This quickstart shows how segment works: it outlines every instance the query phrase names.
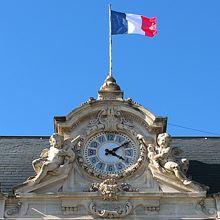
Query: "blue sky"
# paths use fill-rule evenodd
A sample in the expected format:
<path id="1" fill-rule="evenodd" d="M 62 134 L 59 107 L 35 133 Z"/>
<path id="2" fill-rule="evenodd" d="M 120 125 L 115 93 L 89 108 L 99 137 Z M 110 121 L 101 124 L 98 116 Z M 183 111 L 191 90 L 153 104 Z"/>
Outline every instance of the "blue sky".
<path id="1" fill-rule="evenodd" d="M 0 1 L 0 95 L 0 135 L 50 135 L 53 131 L 53 117 L 67 114 L 73 109 L 92 96 L 97 98 L 97 92 L 104 80 L 108 72 L 108 3 L 112 3 L 112 8 L 116 11 L 126 12 L 145 15 L 149 17 L 156 16 L 158 21 L 158 35 L 153 39 L 138 35 L 121 35 L 113 36 L 113 73 L 118 83 L 125 92 L 125 97 L 131 97 L 158 116 L 168 116 L 168 132 L 174 136 L 211 136 L 220 135 L 219 121 L 220 103 L 219 83 L 220 79 L 220 27 L 220 0 L 209 1 L 193 0 L 176 1 L 172 0 L 139 1 L 119 0 L 107 1 L 103 0 L 83 1 L 67 0 L 63 1 L 49 0 L 27 1 L 21 0 Z M 209 132 L 205 133 L 177 127 L 173 124 Z"/>

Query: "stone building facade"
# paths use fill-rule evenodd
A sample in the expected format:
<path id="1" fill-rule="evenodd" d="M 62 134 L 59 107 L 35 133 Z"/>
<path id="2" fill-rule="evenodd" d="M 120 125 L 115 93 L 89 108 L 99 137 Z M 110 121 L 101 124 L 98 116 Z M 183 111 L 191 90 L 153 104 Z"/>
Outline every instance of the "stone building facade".
<path id="1" fill-rule="evenodd" d="M 0 219 L 107 219 L 112 218 L 121 219 L 220 219 L 220 150 L 220 137 L 173 137 L 171 143 L 171 136 L 166 133 L 167 117 L 158 117 L 131 99 L 123 99 L 123 93 L 113 77 L 109 75 L 100 89 L 98 99 L 91 98 L 66 116 L 54 118 L 55 133 L 50 137 L 0 137 L 0 174 L 1 191 L 0 198 Z"/>

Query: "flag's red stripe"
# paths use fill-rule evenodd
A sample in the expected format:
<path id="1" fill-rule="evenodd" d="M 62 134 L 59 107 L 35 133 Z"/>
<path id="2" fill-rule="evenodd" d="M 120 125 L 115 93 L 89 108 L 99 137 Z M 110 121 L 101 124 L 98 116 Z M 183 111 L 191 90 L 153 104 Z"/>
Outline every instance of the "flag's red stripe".
<path id="1" fill-rule="evenodd" d="M 148 17 L 141 16 L 142 20 L 142 24 L 141 28 L 145 33 L 146 36 L 152 37 L 156 35 L 157 34 L 156 25 L 156 19 L 155 17 L 151 18 L 146 18 Z"/>

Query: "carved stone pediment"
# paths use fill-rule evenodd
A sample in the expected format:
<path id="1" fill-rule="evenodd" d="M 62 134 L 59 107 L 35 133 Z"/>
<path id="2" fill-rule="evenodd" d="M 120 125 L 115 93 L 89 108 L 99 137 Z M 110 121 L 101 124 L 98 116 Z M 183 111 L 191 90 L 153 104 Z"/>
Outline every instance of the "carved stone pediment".
<path id="1" fill-rule="evenodd" d="M 166 131 L 166 118 L 161 117 L 157 117 L 152 113 L 139 104 L 134 102 L 130 99 L 127 100 L 94 100 L 91 102 L 87 102 L 73 111 L 68 114 L 67 116 L 57 117 L 54 118 L 55 127 L 55 131 L 64 135 L 69 136 L 75 130 L 82 125 L 86 126 L 86 123 L 91 128 L 96 125 L 100 125 L 100 129 L 104 129 L 108 130 L 116 128 L 114 124 L 116 122 L 129 127 L 129 122 L 135 122 L 145 128 L 147 132 L 160 133 Z"/>
<path id="2" fill-rule="evenodd" d="M 96 118 L 90 121 L 88 125 L 88 129 L 85 134 L 89 134 L 91 131 L 101 129 L 105 131 L 114 131 L 121 128 L 122 129 L 126 129 L 133 128 L 133 125 L 127 121 L 123 115 L 122 111 L 118 110 L 118 108 L 116 107 L 108 107 L 99 111 Z"/>

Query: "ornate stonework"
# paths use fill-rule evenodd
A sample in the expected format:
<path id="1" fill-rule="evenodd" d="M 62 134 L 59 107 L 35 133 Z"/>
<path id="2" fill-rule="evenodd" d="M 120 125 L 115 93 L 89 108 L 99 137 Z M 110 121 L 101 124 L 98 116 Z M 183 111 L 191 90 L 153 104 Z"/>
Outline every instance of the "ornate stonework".
<path id="1" fill-rule="evenodd" d="M 99 93 L 99 97 L 97 97 L 101 100 L 108 100 L 115 99 L 122 100 L 123 98 L 123 93 L 120 88 L 120 87 L 116 82 L 116 81 L 113 76 L 108 75 L 104 83 L 101 87 Z"/>
<path id="2" fill-rule="evenodd" d="M 53 134 L 50 138 L 50 144 L 52 146 L 48 149 L 44 149 L 41 153 L 40 158 L 36 159 L 32 162 L 33 168 L 36 172 L 36 176 L 35 177 L 31 177 L 25 182 L 29 185 L 35 185 L 41 182 L 45 178 L 50 175 L 53 176 L 57 176 L 63 173 L 67 173 L 68 174 L 75 159 L 75 154 L 71 148 L 71 147 L 66 144 L 64 144 L 64 137 L 58 134 Z"/>
<path id="3" fill-rule="evenodd" d="M 107 219 L 111 218 L 138 219 L 180 219 L 184 218 L 191 219 L 202 219 L 213 218 L 220 214 L 217 210 L 219 203 L 219 197 L 213 198 L 206 197 L 206 189 L 193 181 L 187 178 L 188 160 L 180 158 L 181 150 L 177 148 L 170 148 L 171 137 L 166 133 L 166 118 L 156 116 L 139 104 L 130 99 L 123 99 L 123 93 L 113 77 L 109 75 L 100 90 L 98 99 L 91 98 L 66 116 L 55 117 L 55 132 L 50 139 L 50 147 L 42 151 L 38 158 L 33 160 L 32 164 L 36 174 L 20 185 L 13 188 L 14 194 L 12 199 L 6 202 L 4 214 L 6 219 L 87 219 L 102 218 Z M 2 205 L 6 201 L 2 197 Z"/>
<path id="4" fill-rule="evenodd" d="M 187 179 L 187 178 L 183 172 L 187 173 L 188 164 L 188 160 L 184 158 L 184 159 L 181 160 L 181 164 L 175 161 L 174 160 L 171 149 L 170 144 L 171 139 L 170 135 L 166 133 L 163 133 L 158 135 L 157 140 L 158 145 L 155 145 L 149 144 L 148 149 L 148 157 L 152 166 L 156 168 L 159 172 L 166 173 L 170 173 L 171 175 L 175 175 L 175 177 L 185 185 L 190 185 L 191 181 Z"/>
<path id="5" fill-rule="evenodd" d="M 7 206 L 7 208 L 5 212 L 5 216 L 8 217 L 18 214 L 20 210 L 22 203 L 20 202 L 16 202 L 18 203 L 13 203 Z"/>
<path id="6" fill-rule="evenodd" d="M 137 188 L 135 188 L 130 185 L 131 184 L 125 183 L 118 184 L 114 178 L 109 178 L 111 179 L 107 179 L 100 183 L 93 183 L 90 188 L 89 191 L 92 192 L 99 191 L 102 196 L 103 200 L 118 200 L 118 196 L 120 193 L 121 192 L 137 192 L 140 190 Z"/>
<path id="7" fill-rule="evenodd" d="M 108 208 L 104 208 L 103 205 L 99 205 L 99 206 L 94 202 L 93 202 L 89 205 L 89 209 L 91 213 L 95 216 L 105 218 L 110 218 L 108 219 L 115 218 L 120 218 L 125 217 L 130 214 L 133 208 L 131 202 L 127 201 L 124 203 L 115 203 L 117 204 L 112 203 L 108 204 Z"/>
<path id="8" fill-rule="evenodd" d="M 115 107 L 108 107 L 98 112 L 98 114 L 96 118 L 90 121 L 89 125 L 88 123 L 88 128 L 86 131 L 86 135 L 89 135 L 91 132 L 96 131 L 101 129 L 105 131 L 114 131 L 118 129 L 131 129 L 133 128 L 132 124 L 127 121 L 126 120 L 123 116 L 123 113 Z"/>
<path id="9" fill-rule="evenodd" d="M 148 149 L 149 168 L 150 168 L 154 176 L 159 178 L 161 175 L 161 179 L 169 179 L 170 182 L 171 178 L 174 185 L 176 182 L 179 186 L 180 185 L 182 184 L 184 188 L 190 191 L 201 191 L 202 187 L 194 183 L 186 177 L 186 173 L 188 169 L 189 163 L 189 161 L 185 158 L 180 159 L 176 159 L 175 156 L 180 154 L 180 150 L 177 148 L 173 148 L 173 149 L 170 147 L 171 137 L 168 133 L 163 133 L 158 135 L 157 140 L 157 144 L 149 144 L 147 149 Z"/>
<path id="10" fill-rule="evenodd" d="M 138 134 L 136 137 L 137 140 L 139 144 L 139 151 L 140 149 L 139 157 L 137 160 L 137 162 L 131 166 L 129 168 L 125 169 L 123 173 L 115 174 L 111 174 L 111 176 L 110 177 L 114 179 L 121 179 L 129 176 L 135 173 L 141 167 L 144 162 L 146 162 L 146 148 L 144 144 L 143 143 L 143 136 Z M 98 178 L 101 179 L 105 179 L 109 177 L 109 175 L 100 173 L 93 169 L 87 164 L 83 158 L 83 152 L 82 147 L 84 144 L 84 139 L 81 138 L 77 144 L 76 145 L 76 149 L 77 159 L 79 164 L 88 174 Z"/>

